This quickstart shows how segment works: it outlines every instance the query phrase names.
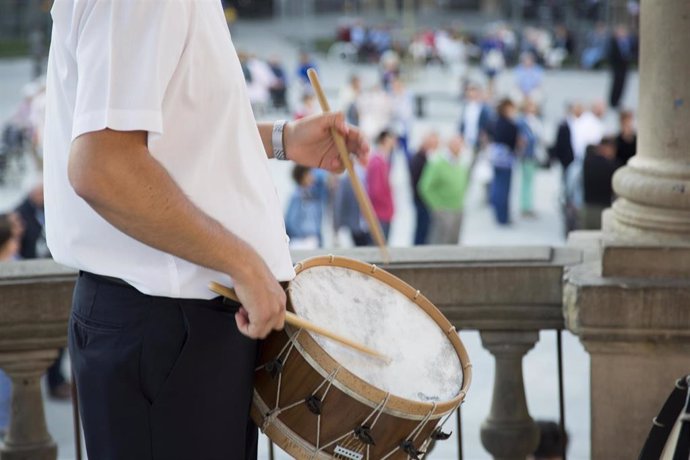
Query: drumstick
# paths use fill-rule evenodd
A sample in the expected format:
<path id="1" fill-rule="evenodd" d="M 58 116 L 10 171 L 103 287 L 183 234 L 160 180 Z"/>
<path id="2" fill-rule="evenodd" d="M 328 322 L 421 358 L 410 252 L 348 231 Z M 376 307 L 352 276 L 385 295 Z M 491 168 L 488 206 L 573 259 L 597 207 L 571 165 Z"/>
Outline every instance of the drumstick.
<path id="1" fill-rule="evenodd" d="M 370 228 L 375 241 L 378 245 L 382 255 L 383 261 L 387 264 L 390 260 L 389 254 L 386 247 L 386 242 L 378 219 L 374 213 L 371 202 L 354 170 L 344 138 L 335 128 L 331 128 L 331 132 L 341 160 L 347 171 L 359 205 Z M 310 68 L 307 73 L 314 90 L 316 94 L 323 112 L 330 112 L 330 107 L 320 83 L 317 72 L 314 68 Z"/>
<path id="2" fill-rule="evenodd" d="M 366 346 L 323 328 L 287 310 L 286 313 L 285 321 L 292 326 L 310 331 L 340 343 L 358 351 L 368 354 L 381 360 L 388 364 L 392 361 L 390 358 Z M 215 282 L 211 282 L 209 287 L 213 292 L 239 303 L 240 302 L 234 289 L 227 287 Z"/>

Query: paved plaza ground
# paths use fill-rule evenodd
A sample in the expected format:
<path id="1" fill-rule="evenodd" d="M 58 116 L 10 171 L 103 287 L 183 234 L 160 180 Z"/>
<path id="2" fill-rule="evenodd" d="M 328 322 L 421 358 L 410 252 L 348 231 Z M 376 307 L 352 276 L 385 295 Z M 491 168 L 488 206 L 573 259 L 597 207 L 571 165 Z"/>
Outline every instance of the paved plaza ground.
<path id="1" fill-rule="evenodd" d="M 540 171 L 536 179 L 536 220 L 523 220 L 514 214 L 514 224 L 506 229 L 495 225 L 491 211 L 484 202 L 480 184 L 474 183 L 468 193 L 461 244 L 478 246 L 499 245 L 564 245 L 564 240 L 558 205 L 560 170 L 553 168 L 547 171 Z M 564 332 L 566 423 L 570 438 L 569 459 L 584 460 L 589 458 L 589 359 L 576 337 Z M 462 430 L 465 459 L 477 460 L 490 458 L 481 445 L 479 438 L 480 425 L 489 412 L 494 373 L 492 356 L 482 348 L 477 332 L 462 332 L 462 336 L 474 366 L 474 380 L 462 412 L 463 422 Z M 537 419 L 557 420 L 558 412 L 555 331 L 545 331 L 540 334 L 540 341 L 525 359 L 524 370 L 528 404 L 531 415 Z M 545 87 L 546 98 L 544 114 L 551 134 L 562 114 L 566 101 L 580 99 L 586 102 L 606 96 L 610 77 L 604 72 L 554 71 L 547 73 Z M 412 138 L 413 146 L 426 130 L 434 128 L 446 136 L 454 131 L 460 108 L 453 98 L 457 84 L 446 72 L 438 67 L 416 73 L 410 86 L 413 91 L 438 91 L 447 93 L 448 97 L 430 102 L 427 118 L 416 121 Z M 264 32 L 271 23 L 238 24 L 233 30 L 233 37 L 238 48 L 266 57 L 278 53 L 291 70 L 296 64 L 297 47 L 287 32 L 293 33 L 294 26 L 271 26 L 271 33 Z M 392 246 L 408 246 L 412 238 L 414 214 L 409 190 L 407 173 L 402 161 L 395 161 L 392 176 L 395 192 L 396 212 L 391 239 Z M 19 100 L 22 86 L 29 76 L 29 63 L 22 60 L 0 61 L 0 120 L 4 120 Z M 46 413 L 50 430 L 59 445 L 59 459 L 73 459 L 71 405 L 46 400 Z M 318 60 L 322 79 L 329 92 L 337 92 L 354 68 L 347 64 Z M 30 176 L 22 176 L 10 186 L 0 190 L 0 212 L 10 208 L 19 201 L 31 181 Z M 286 201 L 292 188 L 288 165 L 272 163 L 274 177 L 281 198 Z M 457 459 L 456 442 L 453 438 L 439 446 L 430 458 L 440 460 Z M 637 76 L 632 74 L 624 103 L 634 109 L 637 99 Z M 373 82 L 376 77 L 376 68 L 360 65 L 356 70 L 368 81 Z M 260 458 L 266 458 L 266 440 L 262 438 Z M 498 82 L 499 89 L 508 87 L 509 77 Z M 266 114 L 265 119 L 281 114 Z M 279 453 L 278 458 L 289 458 Z M 611 128 L 615 126 L 611 117 Z"/>

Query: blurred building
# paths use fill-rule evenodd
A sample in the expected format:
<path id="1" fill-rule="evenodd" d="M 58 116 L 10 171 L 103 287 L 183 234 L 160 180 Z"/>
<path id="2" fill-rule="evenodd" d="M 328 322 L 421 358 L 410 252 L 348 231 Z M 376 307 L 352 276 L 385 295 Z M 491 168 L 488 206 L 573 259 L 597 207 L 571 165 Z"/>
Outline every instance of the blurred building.
<path id="1" fill-rule="evenodd" d="M 52 5 L 52 0 L 0 0 L 0 40 L 21 40 L 28 41 L 32 32 L 38 29 L 45 34 L 50 27 L 50 9 Z"/>

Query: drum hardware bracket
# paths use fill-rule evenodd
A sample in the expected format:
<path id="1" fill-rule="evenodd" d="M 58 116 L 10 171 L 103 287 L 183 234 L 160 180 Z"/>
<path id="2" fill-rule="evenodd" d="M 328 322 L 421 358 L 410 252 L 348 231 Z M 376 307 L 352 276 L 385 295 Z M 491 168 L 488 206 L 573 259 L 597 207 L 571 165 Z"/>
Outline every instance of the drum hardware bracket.
<path id="1" fill-rule="evenodd" d="M 363 443 L 369 445 L 376 445 L 375 441 L 371 433 L 371 427 L 367 425 L 360 425 L 354 429 L 354 433 L 357 438 Z"/>
<path id="2" fill-rule="evenodd" d="M 424 454 L 425 452 L 417 449 L 411 440 L 404 440 L 400 445 L 401 450 L 407 454 L 412 460 L 420 460 L 420 456 Z"/>
<path id="3" fill-rule="evenodd" d="M 452 434 L 452 432 L 448 432 L 448 433 L 442 431 L 441 427 L 437 427 L 434 431 L 430 437 L 434 440 L 441 441 L 449 439 Z"/>
<path id="4" fill-rule="evenodd" d="M 316 395 L 311 395 L 305 399 L 305 403 L 310 412 L 311 412 L 315 415 L 321 415 L 322 409 L 322 402 Z"/>
<path id="5" fill-rule="evenodd" d="M 275 379 L 283 370 L 283 363 L 280 358 L 276 358 L 266 363 L 265 368 L 267 372 L 271 375 L 271 377 Z"/>

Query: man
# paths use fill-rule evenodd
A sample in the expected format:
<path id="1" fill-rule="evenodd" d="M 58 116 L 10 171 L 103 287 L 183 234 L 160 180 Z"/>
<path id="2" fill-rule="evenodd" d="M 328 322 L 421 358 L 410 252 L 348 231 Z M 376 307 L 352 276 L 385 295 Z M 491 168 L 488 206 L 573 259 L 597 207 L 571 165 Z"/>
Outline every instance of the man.
<path id="1" fill-rule="evenodd" d="M 466 88 L 464 94 L 464 103 L 460 119 L 458 132 L 465 141 L 465 145 L 472 149 L 472 156 L 476 165 L 474 177 L 482 186 L 487 202 L 490 201 L 490 188 L 493 178 L 493 170 L 487 154 L 481 150 L 489 143 L 489 135 L 494 119 L 493 109 L 485 101 L 485 97 L 480 86 L 475 83 L 470 83 Z"/>
<path id="2" fill-rule="evenodd" d="M 69 328 L 69 348 L 78 391 L 88 456 L 95 459 L 185 459 L 256 458 L 256 428 L 248 419 L 258 339 L 283 326 L 286 297 L 280 282 L 294 276 L 280 205 L 268 172 L 268 157 L 287 158 L 304 165 L 338 171 L 343 169 L 329 131 L 332 127 L 345 137 L 350 151 L 363 156 L 369 151 L 358 132 L 345 124 L 342 115 L 327 114 L 290 123 L 257 124 L 252 114 L 242 70 L 218 1 L 61 0 L 53 4 L 53 36 L 49 62 L 45 160 L 46 228 L 49 248 L 57 261 L 79 269 Z M 225 304 L 208 290 L 210 280 L 233 285 L 243 306 Z"/>
<path id="3" fill-rule="evenodd" d="M 456 134 L 448 143 L 447 151 L 435 156 L 426 164 L 418 186 L 420 196 L 432 211 L 432 220 L 430 240 L 432 244 L 445 245 L 454 245 L 459 243 L 465 194 L 469 180 L 469 167 L 467 163 L 462 161 L 461 155 L 464 148 L 463 139 Z"/>
<path id="4" fill-rule="evenodd" d="M 51 257 L 46 245 L 44 231 L 45 216 L 44 215 L 44 189 L 42 180 L 32 188 L 23 202 L 15 210 L 22 222 L 24 227 L 19 254 L 22 259 L 30 259 Z"/>
<path id="5" fill-rule="evenodd" d="M 604 137 L 599 144 L 588 147 L 583 166 L 583 179 L 584 201 L 581 211 L 581 228 L 588 230 L 596 230 L 601 229 L 601 213 L 613 203 L 612 177 L 618 166 L 616 159 L 616 143 L 613 137 Z"/>
<path id="6" fill-rule="evenodd" d="M 610 39 L 609 46 L 609 59 L 612 75 L 612 79 L 609 100 L 610 106 L 615 109 L 619 107 L 620 101 L 623 95 L 629 67 L 635 56 L 632 39 L 627 29 L 624 25 L 618 25 L 615 29 Z"/>
<path id="7" fill-rule="evenodd" d="M 350 231 L 352 241 L 355 246 L 368 246 L 372 244 L 372 239 L 368 225 L 361 212 L 350 178 L 346 174 L 339 178 L 335 192 L 333 213 L 334 221 L 334 229 L 337 234 L 340 229 L 344 227 Z M 361 183 L 365 183 L 366 179 L 366 164 L 363 158 L 360 161 L 354 162 L 353 167 L 355 172 Z"/>
<path id="8" fill-rule="evenodd" d="M 416 220 L 414 241 L 414 245 L 420 245 L 427 244 L 428 235 L 431 222 L 431 217 L 430 212 L 419 193 L 418 186 L 429 155 L 435 152 L 439 144 L 439 137 L 437 132 L 431 130 L 424 138 L 416 154 L 412 156 L 410 163 L 410 177 L 416 213 Z"/>
<path id="9" fill-rule="evenodd" d="M 549 156 L 551 160 L 557 160 L 561 165 L 565 179 L 565 173 L 570 164 L 574 161 L 575 156 L 572 139 L 572 128 L 576 120 L 582 115 L 583 111 L 582 105 L 577 103 L 567 105 L 566 112 L 566 117 L 559 123 L 554 144 L 549 149 Z"/>
<path id="10" fill-rule="evenodd" d="M 534 54 L 531 52 L 523 52 L 520 57 L 520 64 L 514 69 L 514 76 L 516 85 L 524 99 L 541 100 L 542 96 L 541 91 L 544 78 L 544 71 L 542 67 L 536 63 Z"/>
<path id="11" fill-rule="evenodd" d="M 623 166 L 627 164 L 630 159 L 636 154 L 637 141 L 637 137 L 634 119 L 634 112 L 627 110 L 621 111 L 619 116 L 620 126 L 620 131 L 616 138 L 616 156 L 619 166 Z"/>
<path id="12" fill-rule="evenodd" d="M 482 147 L 487 141 L 487 134 L 490 129 L 492 121 L 492 117 L 491 108 L 484 102 L 481 88 L 476 84 L 472 83 L 467 86 L 464 96 L 464 103 L 461 117 L 459 125 L 459 133 L 465 140 L 466 145 L 473 149 L 473 153 L 477 154 Z"/>
<path id="13" fill-rule="evenodd" d="M 590 110 L 583 112 L 573 123 L 571 127 L 574 159 L 566 171 L 566 180 L 567 202 L 574 208 L 575 215 L 580 214 L 580 210 L 583 205 L 583 182 L 582 178 L 583 164 L 588 147 L 592 145 L 598 145 L 604 136 L 605 126 L 603 119 L 605 115 L 606 107 L 604 101 L 598 100 L 592 104 Z M 578 228 L 578 224 L 575 220 L 573 228 L 568 228 L 571 230 Z"/>

